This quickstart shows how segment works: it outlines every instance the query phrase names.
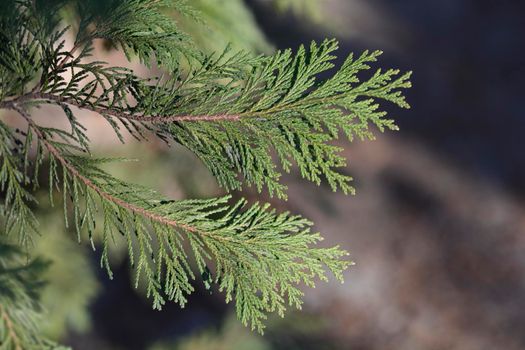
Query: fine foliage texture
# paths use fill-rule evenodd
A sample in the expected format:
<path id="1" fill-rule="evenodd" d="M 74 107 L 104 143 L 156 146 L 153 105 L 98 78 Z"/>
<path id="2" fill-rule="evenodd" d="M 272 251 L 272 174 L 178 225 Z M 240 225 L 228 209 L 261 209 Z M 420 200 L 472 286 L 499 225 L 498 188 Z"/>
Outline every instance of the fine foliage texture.
<path id="1" fill-rule="evenodd" d="M 143 284 L 157 310 L 170 300 L 184 306 L 197 278 L 208 288 L 223 293 L 227 302 L 233 302 L 241 322 L 262 333 L 268 313 L 283 315 L 287 307 L 301 308 L 303 293 L 300 286 L 313 287 L 318 280 L 327 280 L 327 269 L 342 282 L 343 272 L 351 263 L 340 247 L 319 248 L 320 234 L 311 231 L 311 222 L 299 216 L 274 211 L 268 204 L 233 202 L 230 196 L 209 199 L 173 201 L 155 191 L 122 181 L 103 170 L 104 164 L 116 160 L 92 156 L 87 131 L 75 116 L 79 109 L 95 112 L 124 144 L 130 135 L 141 142 L 157 137 L 169 144 L 177 142 L 196 154 L 227 192 L 248 185 L 284 200 L 287 188 L 279 178 L 296 166 L 304 179 L 320 184 L 324 179 L 332 189 L 353 194 L 350 177 L 340 172 L 347 162 L 333 141 L 343 134 L 348 139 L 373 139 L 372 126 L 380 131 L 398 129 L 379 104 L 387 103 L 408 109 L 401 90 L 410 87 L 410 74 L 391 69 L 365 74 L 381 54 L 380 50 L 349 56 L 336 71 L 333 66 L 338 43 L 333 39 L 271 54 L 256 56 L 228 48 L 212 55 L 201 52 L 166 13 L 174 11 L 198 22 L 199 14 L 186 1 L 160 0 L 66 1 L 5 1 L 0 11 L 0 109 L 9 110 L 23 120 L 23 129 L 0 120 L 0 184 L 3 202 L 0 213 L 4 229 L 1 237 L 29 249 L 38 229 L 33 192 L 41 186 L 48 187 L 50 202 L 63 206 L 65 225 L 76 232 L 78 241 L 89 240 L 95 248 L 95 236 L 101 237 L 101 264 L 112 277 L 109 251 L 113 244 L 125 244 L 137 286 Z M 26 334 L 19 334 L 12 324 L 28 321 L 16 318 L 18 308 L 35 309 L 36 295 L 24 286 L 35 277 L 13 275 L 19 286 L 2 285 L 0 299 L 4 327 L 0 334 L 14 349 L 31 348 L 38 340 L 29 326 Z M 163 76 L 144 79 L 128 69 L 93 60 L 91 56 L 95 39 L 101 39 L 147 66 L 156 65 L 164 71 Z M 42 126 L 31 116 L 36 107 L 49 104 L 60 107 L 70 127 L 62 129 Z M 64 12 L 79 20 L 75 30 L 64 26 L 61 19 Z M 75 33 L 73 45 L 66 49 L 66 36 Z M 34 271 L 34 264 L 27 264 L 19 271 Z M 6 246 L 5 256 L 12 255 L 13 246 Z M 331 76 L 321 81 L 318 75 Z"/>

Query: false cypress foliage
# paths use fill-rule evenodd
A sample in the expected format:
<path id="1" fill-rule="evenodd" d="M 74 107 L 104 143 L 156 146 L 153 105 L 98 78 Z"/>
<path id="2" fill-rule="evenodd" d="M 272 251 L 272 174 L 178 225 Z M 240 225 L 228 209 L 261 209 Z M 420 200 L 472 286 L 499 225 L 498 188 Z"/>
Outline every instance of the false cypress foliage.
<path id="1" fill-rule="evenodd" d="M 75 229 L 78 240 L 92 239 L 94 232 L 100 232 L 102 249 L 101 265 L 112 275 L 109 257 L 110 241 L 126 245 L 137 285 L 144 283 L 154 308 L 160 309 L 168 300 L 184 306 L 197 278 L 208 288 L 216 288 L 235 304 L 238 317 L 245 324 L 262 333 L 268 312 L 283 315 L 287 307 L 301 308 L 301 283 L 312 288 L 317 280 L 326 280 L 326 268 L 339 280 L 350 263 L 346 252 L 338 247 L 317 248 L 321 235 L 310 230 L 312 223 L 300 216 L 276 212 L 266 204 L 233 203 L 229 196 L 214 199 L 173 201 L 152 190 L 120 180 L 102 170 L 102 164 L 115 160 L 92 157 L 86 129 L 74 115 L 77 108 L 92 111 L 108 121 L 107 125 L 124 144 L 126 132 L 142 142 L 152 137 L 183 145 L 198 156 L 227 191 L 236 190 L 247 184 L 284 200 L 287 188 L 279 179 L 295 165 L 303 178 L 318 184 L 324 179 L 335 190 L 352 193 L 351 178 L 340 171 L 347 164 L 332 141 L 344 134 L 347 139 L 373 139 L 371 128 L 397 130 L 378 103 L 391 103 L 408 109 L 401 90 L 410 87 L 409 74 L 392 69 L 363 74 L 382 52 L 376 51 L 349 56 L 338 70 L 333 71 L 337 41 L 329 40 L 260 57 L 228 49 L 211 55 L 201 52 L 165 13 L 168 8 L 199 22 L 198 14 L 187 2 L 170 0 L 56 1 L 19 0 L 3 2 L 0 20 L 0 108 L 14 111 L 27 126 L 21 131 L 0 120 L 0 185 L 4 196 L 0 213 L 4 224 L 2 238 L 17 243 L 0 250 L 0 268 L 11 270 L 5 260 L 29 244 L 38 231 L 38 223 L 33 211 L 38 204 L 32 194 L 40 185 L 42 164 L 46 162 L 50 201 L 63 201 L 65 224 Z M 30 316 L 37 313 L 37 295 L 22 287 L 30 280 L 19 274 L 39 273 L 35 263 L 21 267 L 0 290 L 2 323 L 0 341 L 13 349 L 49 346 L 22 323 L 35 323 Z M 166 73 L 161 77 L 142 79 L 125 67 L 117 67 L 90 59 L 95 39 L 105 39 L 131 59 L 137 58 L 148 67 L 155 62 Z M 31 118 L 35 107 L 48 104 L 60 106 L 69 129 L 46 128 Z M 64 26 L 63 13 L 79 18 L 74 30 Z M 70 31 L 76 34 L 72 48 L 66 48 L 65 37 Z M 332 70 L 331 78 L 319 80 L 317 76 Z M 21 320 L 19 308 L 32 309 Z M 55 198 L 58 189 L 63 198 Z"/>

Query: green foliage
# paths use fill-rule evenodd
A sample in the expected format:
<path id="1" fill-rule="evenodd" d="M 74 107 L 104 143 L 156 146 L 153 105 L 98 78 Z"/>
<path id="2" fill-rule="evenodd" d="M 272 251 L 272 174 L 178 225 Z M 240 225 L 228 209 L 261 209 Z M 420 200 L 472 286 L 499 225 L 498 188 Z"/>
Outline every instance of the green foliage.
<path id="1" fill-rule="evenodd" d="M 292 216 L 287 213 L 277 215 L 268 205 L 254 205 L 244 211 L 245 202 L 241 201 L 232 207 L 227 206 L 228 197 L 206 200 L 169 201 L 154 191 L 120 181 L 100 169 L 99 165 L 109 160 L 72 155 L 73 148 L 70 144 L 50 141 L 55 130 L 35 126 L 31 121 L 28 133 L 36 132 L 37 149 L 49 149 L 50 163 L 50 188 L 60 181 L 65 204 L 70 199 L 72 203 L 72 222 L 68 219 L 67 208 L 65 220 L 76 229 L 79 239 L 83 231 L 87 231 L 89 239 L 93 242 L 97 212 L 101 211 L 103 218 L 102 242 L 104 247 L 101 263 L 111 276 L 108 251 L 110 242 L 117 240 L 119 234 L 127 247 L 131 263 L 135 271 L 137 286 L 142 276 L 146 283 L 148 296 L 152 296 L 154 308 L 160 309 L 167 299 L 185 306 L 186 296 L 194 290 L 192 283 L 196 276 L 188 262 L 188 256 L 183 241 L 188 242 L 200 276 L 208 289 L 215 283 L 219 291 L 224 292 L 227 303 L 234 298 L 238 315 L 242 322 L 262 331 L 266 312 L 276 312 L 283 316 L 287 304 L 300 308 L 302 293 L 297 286 L 300 282 L 312 287 L 316 279 L 326 280 L 323 268 L 324 264 L 340 279 L 349 262 L 341 259 L 347 253 L 337 248 L 310 248 L 322 239 L 318 234 L 309 232 L 310 222 L 298 216 Z M 214 272 L 208 266 L 215 263 Z"/>
<path id="2" fill-rule="evenodd" d="M 256 186 L 259 191 L 266 185 L 270 193 L 285 199 L 286 186 L 278 182 L 281 174 L 274 161 L 271 150 L 276 152 L 282 170 L 289 172 L 293 161 L 297 164 L 303 177 L 318 184 L 324 175 L 333 190 L 340 188 L 346 193 L 354 191 L 348 183 L 352 179 L 336 171 L 347 164 L 339 154 L 341 149 L 330 144 L 342 129 L 350 140 L 355 136 L 362 138 L 373 138 L 368 126 L 373 122 L 382 132 L 385 128 L 396 129 L 392 120 L 383 118 L 387 114 L 380 110 L 376 100 L 381 99 L 395 103 L 402 107 L 408 107 L 398 89 L 409 87 L 409 73 L 396 77 L 398 70 L 378 71 L 369 79 L 360 84 L 356 74 L 370 67 L 366 63 L 375 61 L 380 52 L 366 53 L 356 60 L 349 57 L 341 69 L 331 78 L 324 82 L 316 81 L 316 75 L 332 68 L 333 53 L 337 47 L 337 42 L 330 40 L 318 45 L 313 42 L 308 51 L 302 46 L 294 56 L 290 50 L 252 59 L 239 55 L 228 57 L 226 53 L 217 58 L 209 58 L 207 65 L 194 73 L 181 83 L 169 82 L 167 92 L 157 88 L 152 92 L 141 96 L 143 114 L 152 108 L 162 108 L 164 115 L 172 115 L 177 111 L 182 114 L 197 115 L 211 114 L 224 121 L 220 123 L 202 123 L 172 124 L 169 130 L 176 140 L 195 152 L 204 162 L 218 179 L 219 183 L 229 189 L 237 189 L 242 185 L 237 174 L 241 173 L 245 181 Z M 214 79 L 218 82 L 208 88 L 209 79 Z M 177 101 L 172 99 L 176 93 Z"/>
<path id="3" fill-rule="evenodd" d="M 41 279 L 42 272 L 47 268 L 47 263 L 37 259 L 28 263 L 26 255 L 16 246 L 1 242 L 0 247 L 0 345 L 2 349 L 10 350 L 33 349 L 61 349 L 48 340 L 41 337 L 38 326 L 40 315 L 39 293 L 44 283 Z"/>
<path id="4" fill-rule="evenodd" d="M 319 248 L 320 235 L 310 230 L 311 223 L 304 218 L 286 213 L 277 213 L 266 204 L 247 204 L 244 199 L 232 204 L 229 196 L 212 199 L 173 201 L 152 190 L 117 179 L 101 168 L 113 159 L 92 157 L 86 129 L 78 120 L 72 107 L 92 111 L 106 119 L 121 141 L 126 142 L 126 131 L 140 141 L 156 136 L 168 143 L 177 142 L 197 155 L 226 190 L 241 189 L 244 183 L 286 199 L 286 186 L 279 181 L 283 171 L 289 173 L 295 163 L 304 178 L 320 185 L 323 177 L 333 189 L 351 194 L 350 177 L 340 172 L 347 162 L 333 142 L 342 133 L 348 138 L 373 138 L 371 128 L 396 130 L 395 124 L 378 105 L 385 101 L 408 109 L 401 90 L 410 87 L 409 76 L 396 70 L 378 70 L 369 77 L 360 77 L 381 52 L 366 52 L 355 58 L 351 56 L 326 80 L 317 77 L 333 69 L 337 42 L 333 40 L 268 55 L 255 56 L 227 48 L 219 55 L 202 53 L 165 13 L 165 8 L 172 5 L 190 18 L 199 17 L 186 2 L 133 0 L 93 1 L 22 1 L 13 2 L 10 16 L 0 15 L 0 32 L 3 42 L 0 52 L 0 108 L 15 111 L 27 126 L 22 131 L 0 121 L 0 183 L 3 193 L 2 221 L 6 224 L 5 236 L 14 231 L 20 243 L 27 243 L 38 230 L 33 208 L 37 204 L 30 193 L 43 182 L 48 187 L 51 203 L 61 201 L 66 226 L 75 231 L 79 242 L 87 237 L 95 248 L 96 235 L 100 236 L 101 264 L 112 277 L 109 249 L 114 243 L 126 246 L 137 286 L 142 283 L 157 310 L 169 300 L 184 306 L 197 278 L 208 288 L 222 292 L 227 302 L 233 302 L 241 322 L 262 333 L 268 312 L 284 316 L 287 307 L 300 308 L 302 303 L 301 285 L 313 287 L 318 280 L 327 280 L 326 268 L 340 281 L 351 262 L 345 258 L 347 252 L 337 247 Z M 144 79 L 124 67 L 116 67 L 91 59 L 93 41 L 102 38 L 124 51 L 129 59 L 136 57 L 146 65 L 156 62 L 164 71 L 164 76 Z M 31 110 L 45 104 L 60 106 L 69 125 L 68 130 L 41 126 L 32 116 Z M 59 23 L 63 8 L 75 9 L 80 22 L 73 49 L 65 49 L 64 30 Z M 13 308 L 14 299 L 5 299 L 2 305 Z"/>
<path id="5" fill-rule="evenodd" d="M 96 38 L 105 39 L 118 46 L 125 52 L 128 58 L 133 54 L 137 55 L 141 62 L 149 66 L 154 58 L 159 65 L 170 68 L 178 67 L 181 57 L 191 57 L 200 54 L 192 48 L 190 38 L 179 30 L 175 22 L 162 11 L 172 7 L 181 11 L 190 9 L 185 1 L 161 0 L 156 1 L 144 0 L 114 1 L 84 1 L 78 2 L 78 13 L 81 17 L 80 28 L 74 45 L 81 45 L 91 41 Z M 90 31 L 90 25 L 95 29 Z"/>
<path id="6" fill-rule="evenodd" d="M 29 183 L 29 179 L 22 169 L 27 169 L 28 155 L 30 139 L 26 138 L 25 145 L 8 126 L 0 121 L 0 156 L 2 159 L 2 163 L 0 167 L 0 187 L 4 195 L 4 200 L 1 209 L 1 215 L 4 220 L 3 233 L 7 235 L 14 231 L 17 235 L 21 244 L 26 245 L 31 238 L 37 231 L 37 222 L 30 205 L 35 203 L 35 199 L 25 186 Z M 23 155 L 20 150 L 22 145 L 25 151 Z"/>

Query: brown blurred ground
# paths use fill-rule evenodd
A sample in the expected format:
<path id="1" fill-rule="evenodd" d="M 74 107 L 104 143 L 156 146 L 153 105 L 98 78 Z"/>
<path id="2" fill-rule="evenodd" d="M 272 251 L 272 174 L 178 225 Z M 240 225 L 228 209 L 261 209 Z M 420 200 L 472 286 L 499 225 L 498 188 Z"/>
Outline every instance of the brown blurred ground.
<path id="1" fill-rule="evenodd" d="M 334 194 L 327 188 L 312 190 L 300 182 L 291 181 L 290 206 L 313 220 L 331 242 L 339 242 L 350 250 L 357 265 L 350 270 L 345 285 L 329 284 L 308 293 L 308 303 L 328 319 L 334 336 L 340 339 L 342 349 L 522 349 L 525 343 L 525 318 L 523 312 L 525 304 L 524 272 L 525 218 L 522 204 L 485 181 L 473 179 L 469 174 L 453 168 L 444 160 L 433 155 L 420 144 L 389 137 L 382 137 L 374 143 L 360 143 L 349 148 L 348 153 L 358 188 L 358 196 L 350 198 Z"/>

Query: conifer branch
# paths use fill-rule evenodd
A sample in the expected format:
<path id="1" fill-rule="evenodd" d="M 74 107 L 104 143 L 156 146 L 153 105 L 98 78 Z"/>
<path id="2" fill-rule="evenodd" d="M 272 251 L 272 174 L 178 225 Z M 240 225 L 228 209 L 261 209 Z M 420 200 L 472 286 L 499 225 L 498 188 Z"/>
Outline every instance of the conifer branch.
<path id="1" fill-rule="evenodd" d="M 194 289 L 188 282 L 195 278 L 191 269 L 183 259 L 186 255 L 181 242 L 181 232 L 189 242 L 200 273 L 207 277 L 203 280 L 208 289 L 213 282 L 220 291 L 225 291 L 227 302 L 235 297 L 238 314 L 242 322 L 261 332 L 264 327 L 263 321 L 269 311 L 284 315 L 285 303 L 300 308 L 302 294 L 296 285 L 301 282 L 313 287 L 316 279 L 327 280 L 322 266 L 327 266 L 338 279 L 342 279 L 342 273 L 352 262 L 342 259 L 347 253 L 338 247 L 326 248 L 309 247 L 322 239 L 318 234 L 310 233 L 307 227 L 311 224 L 302 218 L 285 213 L 278 215 L 268 209 L 268 205 L 255 205 L 245 211 L 239 211 L 246 204 L 243 200 L 231 208 L 221 206 L 228 198 L 205 201 L 182 201 L 178 202 L 162 200 L 156 193 L 133 191 L 130 186 L 110 177 L 97 168 L 88 166 L 89 160 L 63 154 L 69 146 L 51 140 L 48 135 L 58 131 L 44 129 L 34 123 L 26 111 L 15 105 L 15 109 L 27 120 L 30 129 L 51 156 L 50 186 L 57 180 L 54 159 L 71 175 L 63 174 L 64 194 L 71 188 L 75 226 L 80 238 L 83 227 L 87 226 L 91 236 L 93 228 L 95 205 L 87 189 L 91 190 L 99 196 L 105 219 L 101 263 L 111 275 L 107 253 L 109 239 L 114 239 L 111 232 L 116 228 L 125 237 L 133 266 L 137 254 L 138 266 L 136 274 L 137 284 L 142 273 L 146 277 L 148 296 L 153 296 L 155 308 L 161 308 L 167 298 L 184 305 L 186 301 L 185 295 Z M 80 216 L 78 208 L 84 206 L 80 203 L 80 195 L 84 196 L 86 212 Z M 224 212 L 223 217 L 212 220 L 208 216 Z M 209 261 L 217 264 L 214 273 L 208 268 Z M 78 167 L 81 163 L 90 169 L 81 173 Z M 158 252 L 153 250 L 152 244 L 158 245 Z M 77 179 L 85 189 L 78 188 Z M 89 178 L 88 173 L 100 180 Z M 272 300 L 268 305 L 263 300 Z M 217 277 L 211 278 L 212 273 Z"/>
<path id="2" fill-rule="evenodd" d="M 340 171 L 347 163 L 335 141 L 343 133 L 348 140 L 375 138 L 373 130 L 398 130 L 382 107 L 386 102 L 409 109 L 402 91 L 410 87 L 410 74 L 394 69 L 380 70 L 363 77 L 382 52 L 369 50 L 355 57 L 351 54 L 337 70 L 333 68 L 338 43 L 334 39 L 258 57 L 226 48 L 221 54 L 204 55 L 162 10 L 173 0 L 128 0 L 104 2 L 74 2 L 80 23 L 74 46 L 67 52 L 59 14 L 68 1 L 44 2 L 37 9 L 31 0 L 8 0 L 0 3 L 0 109 L 13 109 L 28 122 L 26 132 L 0 122 L 0 189 L 5 193 L 0 215 L 6 227 L 3 237 L 16 227 L 22 244 L 38 231 L 33 205 L 37 204 L 27 186 L 38 189 L 44 162 L 48 171 L 47 186 L 52 204 L 61 192 L 65 225 L 73 227 L 80 242 L 86 234 L 95 249 L 95 236 L 100 237 L 101 263 L 111 277 L 110 242 L 125 244 L 137 286 L 143 282 L 156 310 L 169 300 L 184 306 L 198 276 L 207 288 L 223 292 L 226 302 L 234 301 L 239 320 L 262 333 L 268 313 L 283 315 L 288 307 L 301 308 L 303 293 L 299 285 L 313 287 L 318 280 L 327 281 L 326 268 L 340 281 L 349 265 L 348 253 L 339 247 L 317 248 L 321 235 L 310 231 L 311 221 L 286 213 L 278 214 L 266 204 L 247 205 L 245 199 L 230 205 L 230 196 L 209 199 L 172 201 L 152 190 L 124 182 L 103 171 L 101 165 L 112 160 L 92 157 L 86 127 L 78 120 L 72 107 L 92 111 L 104 117 L 123 143 L 122 127 L 140 141 L 148 131 L 166 142 L 175 141 L 196 154 L 226 190 L 239 189 L 245 184 L 267 189 L 270 195 L 286 198 L 286 186 L 279 177 L 296 165 L 302 177 L 319 185 L 325 179 L 332 189 L 352 194 L 351 177 Z M 20 251 L 0 241 L 0 288 L 0 311 L 0 319 L 10 330 L 21 330 L 13 349 L 52 346 L 37 335 L 38 293 L 33 292 L 44 264 L 36 262 L 24 268 L 11 269 L 12 262 L 18 262 Z M 136 57 L 148 67 L 155 61 L 167 75 L 147 79 L 139 77 L 129 69 L 90 59 L 94 39 L 106 39 L 130 58 Z M 32 119 L 31 109 L 45 103 L 60 106 L 69 125 L 68 130 L 41 126 Z M 178 0 L 174 8 L 193 17 L 193 10 Z M 12 309 L 30 315 L 20 320 Z M 319 76 L 330 71 L 332 75 L 322 81 Z"/>
<path id="3" fill-rule="evenodd" d="M 97 114 L 111 116 L 120 119 L 156 124 L 163 124 L 175 122 L 191 122 L 204 121 L 208 122 L 227 121 L 236 121 L 240 119 L 242 115 L 231 115 L 227 114 L 217 115 L 188 115 L 166 116 L 147 116 L 135 115 L 116 110 L 111 108 L 100 106 L 95 106 L 79 102 L 74 99 L 55 95 L 50 93 L 38 92 L 32 92 L 11 101 L 6 101 L 0 102 L 0 109 L 13 109 L 15 103 L 20 103 L 43 100 L 53 104 L 66 104 L 97 113 Z"/>
<path id="4" fill-rule="evenodd" d="M 56 158 L 72 175 L 80 180 L 86 186 L 92 189 L 102 197 L 110 202 L 114 203 L 119 206 L 132 212 L 136 213 L 161 224 L 180 228 L 190 232 L 196 232 L 197 228 L 181 223 L 174 220 L 170 220 L 166 218 L 148 211 L 143 208 L 133 205 L 111 195 L 96 185 L 88 178 L 83 175 L 69 162 L 65 159 L 57 148 L 47 140 L 45 136 L 40 130 L 38 126 L 33 122 L 28 113 L 16 106 L 14 108 L 23 116 L 37 136 L 52 156 Z"/>

